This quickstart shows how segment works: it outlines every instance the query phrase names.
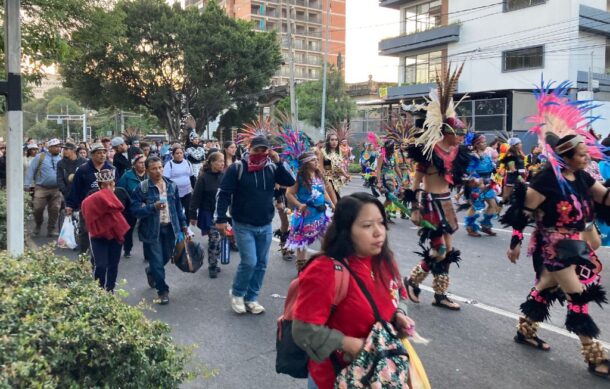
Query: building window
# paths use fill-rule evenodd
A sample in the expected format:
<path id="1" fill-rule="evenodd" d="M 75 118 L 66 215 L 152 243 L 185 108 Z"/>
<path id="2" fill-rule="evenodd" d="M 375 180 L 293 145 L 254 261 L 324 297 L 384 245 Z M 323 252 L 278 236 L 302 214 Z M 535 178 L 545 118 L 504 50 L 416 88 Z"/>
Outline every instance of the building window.
<path id="1" fill-rule="evenodd" d="M 545 0 L 504 0 L 504 11 L 507 11 L 506 12 L 520 9 L 543 4 L 547 1 Z"/>
<path id="2" fill-rule="evenodd" d="M 417 32 L 428 30 L 441 25 L 441 0 L 433 0 L 435 1 L 430 1 L 414 6 L 405 9 L 404 13 L 405 27 L 405 34 L 411 34 Z"/>
<path id="3" fill-rule="evenodd" d="M 532 47 L 507 51 L 503 51 L 503 71 L 512 71 L 541 68 L 544 67 L 544 46 L 536 46 Z"/>
<path id="4" fill-rule="evenodd" d="M 419 84 L 435 82 L 437 71 L 440 75 L 442 60 L 441 62 L 442 51 L 437 51 L 411 56 L 405 57 L 405 72 L 404 83 L 408 85 L 415 84 Z"/>
<path id="5" fill-rule="evenodd" d="M 505 131 L 507 123 L 507 98 L 493 98 L 492 99 L 466 100 L 462 101 L 456 109 L 458 116 L 467 123 L 473 129 L 477 132 L 493 133 Z"/>

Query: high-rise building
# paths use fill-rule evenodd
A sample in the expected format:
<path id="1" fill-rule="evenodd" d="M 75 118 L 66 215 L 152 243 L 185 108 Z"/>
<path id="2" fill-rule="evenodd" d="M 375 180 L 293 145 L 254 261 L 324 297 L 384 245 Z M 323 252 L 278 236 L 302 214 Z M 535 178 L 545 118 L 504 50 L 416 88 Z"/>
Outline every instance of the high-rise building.
<path id="1" fill-rule="evenodd" d="M 331 13 L 328 28 L 329 33 L 328 62 L 339 66 L 344 70 L 345 50 L 346 0 L 223 0 L 217 2 L 226 9 L 228 16 L 254 22 L 253 28 L 258 31 L 277 31 L 281 44 L 284 63 L 272 80 L 272 85 L 283 85 L 288 84 L 290 72 L 289 65 L 288 32 L 288 8 L 292 6 L 294 60 L 295 64 L 295 80 L 299 82 L 319 79 L 322 74 L 325 45 L 328 2 L 331 2 Z M 185 6 L 203 8 L 208 0 L 185 0 Z"/>

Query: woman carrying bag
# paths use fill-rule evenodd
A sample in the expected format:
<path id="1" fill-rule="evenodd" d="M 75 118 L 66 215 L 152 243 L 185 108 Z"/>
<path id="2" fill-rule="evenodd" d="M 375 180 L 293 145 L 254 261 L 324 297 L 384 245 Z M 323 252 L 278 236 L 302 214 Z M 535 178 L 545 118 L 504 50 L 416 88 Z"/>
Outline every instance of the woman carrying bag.
<path id="1" fill-rule="evenodd" d="M 358 372 L 368 372 L 361 364 L 366 364 L 372 348 L 381 338 L 388 347 L 388 353 L 399 359 L 391 359 L 397 365 L 402 363 L 404 369 L 391 375 L 392 387 L 408 388 L 408 354 L 399 340 L 414 332 L 414 323 L 406 314 L 406 293 L 392 251 L 388 248 L 387 231 L 387 219 L 382 204 L 369 193 L 355 193 L 340 200 L 322 245 L 322 252 L 311 258 L 299 275 L 299 292 L 294 311 L 292 334 L 297 345 L 307 352 L 310 359 L 308 366 L 309 376 L 309 388 L 330 389 L 334 387 L 367 387 L 384 379 L 377 369 L 389 365 L 383 361 L 369 369 L 373 372 L 364 385 L 358 378 L 358 384 L 354 381 Z M 332 258 L 342 262 L 350 274 L 347 296 L 337 306 L 332 305 L 335 292 L 335 270 Z M 354 362 L 348 367 L 350 360 Z"/>
<path id="2" fill-rule="evenodd" d="M 214 152 L 209 155 L 204 163 L 197 180 L 190 204 L 189 213 L 190 224 L 199 227 L 203 236 L 208 235 L 208 252 L 209 274 L 210 278 L 217 278 L 217 274 L 221 271 L 218 265 L 218 260 L 220 253 L 220 245 L 221 237 L 219 231 L 214 227 L 213 218 L 216 202 L 216 195 L 218 187 L 223 175 L 225 161 L 224 156 L 221 152 Z"/>

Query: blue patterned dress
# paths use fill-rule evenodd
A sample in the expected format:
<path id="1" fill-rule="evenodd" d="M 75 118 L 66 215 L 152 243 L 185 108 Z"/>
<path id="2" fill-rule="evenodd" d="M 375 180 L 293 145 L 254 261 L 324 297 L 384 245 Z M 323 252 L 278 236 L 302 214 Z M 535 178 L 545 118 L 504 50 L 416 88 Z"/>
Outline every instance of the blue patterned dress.
<path id="1" fill-rule="evenodd" d="M 311 189 L 308 189 L 299 177 L 299 188 L 296 195 L 299 202 L 307 205 L 307 210 L 303 213 L 295 209 L 293 215 L 286 247 L 291 250 L 306 248 L 324 235 L 330 220 L 330 215 L 327 215 L 325 199 L 325 185 L 324 180 L 316 177 L 312 181 Z"/>

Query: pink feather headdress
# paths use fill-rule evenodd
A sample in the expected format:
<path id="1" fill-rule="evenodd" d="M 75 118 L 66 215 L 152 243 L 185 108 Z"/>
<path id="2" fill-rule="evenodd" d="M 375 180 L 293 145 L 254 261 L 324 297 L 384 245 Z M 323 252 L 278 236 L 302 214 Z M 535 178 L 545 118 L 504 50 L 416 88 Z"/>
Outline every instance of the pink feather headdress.
<path id="1" fill-rule="evenodd" d="M 561 173 L 561 169 L 566 167 L 565 161 L 555 151 L 549 141 L 549 136 L 559 139 L 567 135 L 576 135 L 580 137 L 587 147 L 589 155 L 595 160 L 606 160 L 610 159 L 604 154 L 606 147 L 602 146 L 596 137 L 589 132 L 590 124 L 600 117 L 588 115 L 592 109 L 598 107 L 590 101 L 579 101 L 571 100 L 568 95 L 571 84 L 568 80 L 558 84 L 551 92 L 554 82 L 545 83 L 543 78 L 541 84 L 534 92 L 537 102 L 538 113 L 528 119 L 535 124 L 529 131 L 537 136 L 542 152 L 547 158 L 550 163 L 563 191 L 572 191 Z"/>

